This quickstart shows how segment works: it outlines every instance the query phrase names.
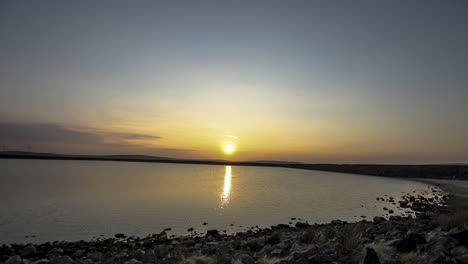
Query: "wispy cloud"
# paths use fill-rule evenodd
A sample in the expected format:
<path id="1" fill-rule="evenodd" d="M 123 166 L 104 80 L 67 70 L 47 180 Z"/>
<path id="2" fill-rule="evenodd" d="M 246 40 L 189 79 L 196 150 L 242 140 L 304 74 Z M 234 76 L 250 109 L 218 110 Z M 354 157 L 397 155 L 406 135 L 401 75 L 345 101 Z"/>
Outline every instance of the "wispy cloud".
<path id="1" fill-rule="evenodd" d="M 80 130 L 57 124 L 47 123 L 0 123 L 0 142 L 5 143 L 45 143 L 78 144 L 119 145 L 125 146 L 128 145 L 136 145 L 132 143 L 128 143 L 129 140 L 134 140 L 159 139 L 162 137 L 155 135 L 134 133 L 112 132 L 106 131 Z"/>

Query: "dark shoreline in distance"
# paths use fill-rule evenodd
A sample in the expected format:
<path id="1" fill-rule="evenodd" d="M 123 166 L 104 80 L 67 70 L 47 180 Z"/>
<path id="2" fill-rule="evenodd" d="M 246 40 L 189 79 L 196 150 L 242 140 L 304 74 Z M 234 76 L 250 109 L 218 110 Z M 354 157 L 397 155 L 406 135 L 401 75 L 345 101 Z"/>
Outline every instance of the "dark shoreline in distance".
<path id="1" fill-rule="evenodd" d="M 243 161 L 239 162 L 235 161 L 207 160 L 177 159 L 173 158 L 138 155 L 67 155 L 47 153 L 41 153 L 14 151 L 5 151 L 0 153 L 0 158 L 5 159 L 35 159 L 58 160 L 77 160 L 110 161 L 141 162 L 188 164 L 221 165 L 244 166 L 275 167 L 279 167 L 312 170 L 377 176 L 405 178 L 427 178 L 453 180 L 468 180 L 468 165 L 462 164 L 432 165 L 390 165 L 368 164 L 312 164 L 293 162 L 255 161 Z"/>

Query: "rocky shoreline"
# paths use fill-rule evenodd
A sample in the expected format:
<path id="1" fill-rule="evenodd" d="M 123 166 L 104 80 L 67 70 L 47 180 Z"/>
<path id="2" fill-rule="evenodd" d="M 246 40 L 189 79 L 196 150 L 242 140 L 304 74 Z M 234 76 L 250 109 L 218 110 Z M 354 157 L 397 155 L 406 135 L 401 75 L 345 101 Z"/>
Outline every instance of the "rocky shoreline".
<path id="1" fill-rule="evenodd" d="M 415 196 L 406 193 L 398 202 L 400 208 L 412 209 L 416 216 L 398 216 L 389 211 L 387 218 L 375 217 L 372 221 L 364 220 L 353 223 L 335 220 L 327 224 L 317 224 L 311 225 L 305 222 L 296 222 L 292 224 L 281 224 L 267 228 L 255 228 L 232 235 L 223 234 L 217 230 L 208 230 L 205 235 L 193 232 L 188 236 L 170 238 L 165 231 L 142 238 L 117 234 L 112 238 L 88 241 L 68 242 L 58 241 L 39 244 L 18 244 L 4 245 L 0 247 L 0 263 L 11 264 L 75 264 L 112 263 L 135 264 L 150 263 L 173 264 L 182 263 L 205 264 L 219 263 L 252 264 L 256 263 L 269 264 L 279 264 L 362 263 L 369 264 L 386 263 L 391 264 L 404 263 L 468 263 L 468 212 L 458 211 L 446 206 L 450 201 L 450 196 L 439 195 L 433 190 L 433 197 Z M 377 197 L 376 199 L 395 204 L 395 197 Z"/>

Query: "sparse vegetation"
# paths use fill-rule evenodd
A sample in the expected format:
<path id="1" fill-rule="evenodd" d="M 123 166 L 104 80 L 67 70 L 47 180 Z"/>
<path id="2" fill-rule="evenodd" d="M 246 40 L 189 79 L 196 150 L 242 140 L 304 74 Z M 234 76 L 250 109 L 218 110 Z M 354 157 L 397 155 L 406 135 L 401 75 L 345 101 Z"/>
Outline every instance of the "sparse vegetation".
<path id="1" fill-rule="evenodd" d="M 450 230 L 453 228 L 461 228 L 463 227 L 468 228 L 468 210 L 463 210 L 465 211 L 460 211 L 450 215 L 441 215 L 437 217 L 433 220 L 433 223 L 435 227 L 439 227 L 443 230 Z"/>
<path id="2" fill-rule="evenodd" d="M 362 237 L 364 230 L 364 226 L 359 224 L 356 224 L 345 227 L 341 233 L 338 233 L 337 240 L 339 244 L 338 247 L 341 254 L 346 256 L 350 256 L 354 255 L 357 251 L 360 244 L 360 240 Z"/>
<path id="3" fill-rule="evenodd" d="M 317 239 L 317 229 L 315 226 L 310 226 L 306 231 L 305 230 L 303 234 L 302 241 L 305 243 L 310 244 L 314 243 Z"/>
<path id="4" fill-rule="evenodd" d="M 425 255 L 421 255 L 417 252 L 413 251 L 405 254 L 401 256 L 401 260 L 400 260 L 402 264 L 431 264 L 434 262 L 433 261 L 429 256 Z"/>
<path id="5" fill-rule="evenodd" d="M 416 229 L 418 225 L 417 221 L 413 218 L 411 218 L 407 220 L 401 225 L 400 226 L 400 230 L 406 232 Z"/>
<path id="6" fill-rule="evenodd" d="M 266 244 L 273 245 L 271 246 L 278 244 L 280 242 L 281 238 L 281 232 L 277 231 L 279 232 L 274 232 L 272 235 L 267 238 L 266 243 Z"/>

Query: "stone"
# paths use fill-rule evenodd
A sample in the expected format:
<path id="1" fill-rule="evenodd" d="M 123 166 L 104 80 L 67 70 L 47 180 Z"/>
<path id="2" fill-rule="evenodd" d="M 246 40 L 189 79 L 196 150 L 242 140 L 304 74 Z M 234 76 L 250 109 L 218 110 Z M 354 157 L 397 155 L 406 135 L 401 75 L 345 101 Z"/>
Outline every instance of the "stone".
<path id="1" fill-rule="evenodd" d="M 464 264 L 468 264 L 468 254 L 463 255 L 458 257 L 456 257 L 457 263 Z"/>
<path id="2" fill-rule="evenodd" d="M 130 259 L 132 260 L 129 260 L 123 263 L 128 264 L 142 264 L 142 262 L 135 259 Z"/>
<path id="3" fill-rule="evenodd" d="M 22 258 L 20 256 L 16 255 L 10 257 L 3 263 L 6 264 L 22 264 L 23 262 Z"/>
<path id="4" fill-rule="evenodd" d="M 80 258 L 81 257 L 85 254 L 85 250 L 77 249 L 79 250 L 77 250 L 73 252 L 72 257 L 76 258 Z"/>
<path id="5" fill-rule="evenodd" d="M 400 221 L 401 220 L 401 216 L 390 216 L 389 219 L 391 221 Z"/>
<path id="6" fill-rule="evenodd" d="M 63 252 L 64 252 L 62 248 L 54 248 L 47 253 L 52 254 L 63 254 Z"/>
<path id="7" fill-rule="evenodd" d="M 19 251 L 19 255 L 24 258 L 34 256 L 37 252 L 36 248 L 32 245 L 30 245 L 25 247 Z"/>
<path id="8" fill-rule="evenodd" d="M 292 255 L 294 260 L 298 260 L 302 258 L 308 259 L 309 258 L 314 255 L 319 253 L 319 249 L 316 247 L 312 247 L 312 248 L 302 251 L 297 252 L 293 252 L 293 254 Z"/>
<path id="9" fill-rule="evenodd" d="M 309 264 L 309 260 L 304 258 L 300 258 L 300 259 L 295 261 L 294 264 Z"/>
<path id="10" fill-rule="evenodd" d="M 103 258 L 103 254 L 100 252 L 95 252 L 91 253 L 88 253 L 86 256 L 87 258 L 92 260 L 95 261 L 101 261 Z"/>
<path id="11" fill-rule="evenodd" d="M 73 259 L 68 256 L 56 256 L 58 257 L 51 258 L 50 261 L 51 264 L 72 264 L 74 263 Z"/>
<path id="12" fill-rule="evenodd" d="M 45 258 L 37 260 L 36 261 L 32 263 L 34 264 L 49 264 L 50 260 L 49 262 L 49 259 Z"/>
<path id="13" fill-rule="evenodd" d="M 373 221 L 376 223 L 380 223 L 386 221 L 386 219 L 382 217 L 377 216 L 373 218 Z"/>
<path id="14" fill-rule="evenodd" d="M 183 260 L 183 258 L 179 256 L 169 256 L 165 258 L 164 258 L 161 263 L 164 264 L 177 264 L 182 262 Z"/>
<path id="15" fill-rule="evenodd" d="M 296 228 L 306 228 L 310 226 L 310 225 L 309 223 L 301 222 L 297 222 L 295 225 Z"/>
<path id="16" fill-rule="evenodd" d="M 194 231 L 194 228 L 191 228 L 187 229 L 188 232 L 190 232 Z"/>
<path id="17" fill-rule="evenodd" d="M 458 256 L 468 254 L 468 248 L 463 246 L 459 246 L 454 248 L 450 251 L 450 254 L 454 256 Z"/>
<path id="18" fill-rule="evenodd" d="M 206 235 L 209 236 L 215 236 L 219 234 L 218 230 L 214 229 L 210 229 L 212 230 L 207 230 Z"/>
<path id="19" fill-rule="evenodd" d="M 168 237 L 166 232 L 164 231 L 162 232 L 158 235 L 157 240 L 160 242 L 164 242 L 168 240 Z"/>
<path id="20" fill-rule="evenodd" d="M 372 248 L 366 248 L 366 254 L 364 259 L 363 264 L 381 264 L 381 263 L 377 255 L 376 251 Z"/>
<path id="21" fill-rule="evenodd" d="M 125 238 L 126 237 L 125 234 L 121 233 L 118 233 L 113 236 L 116 238 Z"/>
<path id="22" fill-rule="evenodd" d="M 255 262 L 253 258 L 250 255 L 246 254 L 239 254 L 234 256 L 234 263 L 243 264 L 255 264 Z"/>
<path id="23" fill-rule="evenodd" d="M 429 254 L 435 258 L 437 258 L 445 256 L 452 249 L 459 245 L 458 241 L 452 237 L 448 236 L 440 235 L 436 235 L 425 245 L 425 249 Z"/>
<path id="24" fill-rule="evenodd" d="M 458 232 L 457 232 L 450 234 L 450 237 L 452 237 L 458 240 L 460 244 L 466 247 L 468 247 L 468 229 L 465 229 L 465 230 Z"/>

